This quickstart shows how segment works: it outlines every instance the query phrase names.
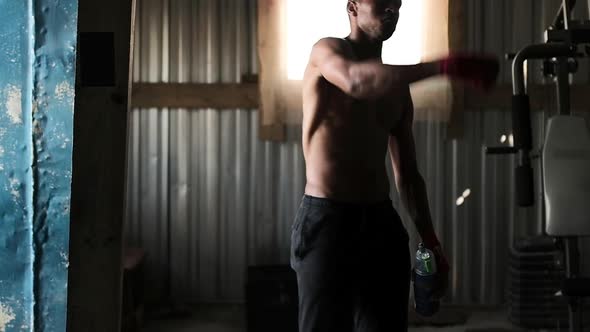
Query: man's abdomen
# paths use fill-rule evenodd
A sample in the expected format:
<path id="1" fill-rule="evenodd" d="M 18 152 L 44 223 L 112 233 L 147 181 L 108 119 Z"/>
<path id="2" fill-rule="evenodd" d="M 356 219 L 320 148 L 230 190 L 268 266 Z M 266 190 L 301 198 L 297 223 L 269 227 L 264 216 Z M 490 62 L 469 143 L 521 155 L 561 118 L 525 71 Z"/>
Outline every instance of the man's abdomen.
<path id="1" fill-rule="evenodd" d="M 345 113 L 328 112 L 334 117 L 326 117 L 314 131 L 310 132 L 308 126 L 304 126 L 303 150 L 305 155 L 307 180 L 306 193 L 316 197 L 331 198 L 346 201 L 379 201 L 389 197 L 389 183 L 385 166 L 385 159 L 389 133 L 374 123 L 361 118 L 350 117 L 350 111 L 341 110 Z"/>
<path id="2" fill-rule="evenodd" d="M 306 194 L 317 197 L 330 198 L 341 201 L 364 202 L 381 201 L 389 196 L 389 180 L 385 169 L 384 158 L 380 167 L 365 167 L 361 164 L 354 165 L 348 162 L 317 160 L 311 158 L 306 163 L 307 182 L 305 189 Z"/>

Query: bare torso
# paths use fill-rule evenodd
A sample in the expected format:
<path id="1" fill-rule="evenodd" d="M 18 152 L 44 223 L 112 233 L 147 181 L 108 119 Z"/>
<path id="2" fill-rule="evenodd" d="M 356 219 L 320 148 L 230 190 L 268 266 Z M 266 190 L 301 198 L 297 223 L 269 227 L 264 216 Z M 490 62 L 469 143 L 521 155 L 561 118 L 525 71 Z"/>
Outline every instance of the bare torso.
<path id="1" fill-rule="evenodd" d="M 302 139 L 307 181 L 305 191 L 308 195 L 352 202 L 370 202 L 383 200 L 389 196 L 390 187 L 385 166 L 385 161 L 389 137 L 394 131 L 401 119 L 403 110 L 398 98 L 401 94 L 394 91 L 389 95 L 376 101 L 357 100 L 347 95 L 338 88 L 327 81 L 315 67 L 308 65 L 303 82 L 303 135 Z"/>

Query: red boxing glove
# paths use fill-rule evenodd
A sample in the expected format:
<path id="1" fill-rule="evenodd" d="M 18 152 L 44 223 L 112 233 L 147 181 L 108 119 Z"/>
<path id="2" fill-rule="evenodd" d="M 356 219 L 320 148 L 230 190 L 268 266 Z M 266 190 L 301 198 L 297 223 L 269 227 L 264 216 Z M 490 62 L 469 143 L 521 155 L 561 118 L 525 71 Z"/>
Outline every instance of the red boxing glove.
<path id="1" fill-rule="evenodd" d="M 495 82 L 499 72 L 499 63 L 496 57 L 471 54 L 453 54 L 441 60 L 439 67 L 441 74 L 466 81 L 477 88 L 489 90 Z"/>

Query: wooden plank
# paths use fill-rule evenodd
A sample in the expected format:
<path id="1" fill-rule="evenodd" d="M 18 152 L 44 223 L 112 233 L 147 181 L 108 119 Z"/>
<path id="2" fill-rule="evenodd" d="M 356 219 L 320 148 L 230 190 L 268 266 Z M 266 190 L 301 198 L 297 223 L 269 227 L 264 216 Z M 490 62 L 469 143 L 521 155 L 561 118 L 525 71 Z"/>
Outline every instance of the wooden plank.
<path id="1" fill-rule="evenodd" d="M 511 106 L 512 86 L 507 84 L 496 86 L 494 89 L 488 92 L 484 92 L 476 90 L 470 90 L 465 96 L 465 100 L 466 108 L 470 111 L 511 111 Z M 546 91 L 543 87 L 531 87 L 529 91 L 531 103 L 531 110 L 535 111 L 543 108 L 546 102 L 546 97 L 538 98 L 541 95 L 540 90 Z"/>
<path id="2" fill-rule="evenodd" d="M 286 113 L 285 120 L 287 124 L 292 125 L 299 125 L 302 123 L 303 115 L 302 87 L 303 81 L 301 80 L 290 80 L 285 83 L 284 90 L 285 88 L 284 98 Z"/>
<path id="3" fill-rule="evenodd" d="M 466 45 L 465 38 L 466 25 L 465 18 L 465 0 L 448 0 L 448 37 L 449 53 L 453 53 L 463 51 Z M 447 126 L 447 138 L 462 138 L 464 134 L 465 91 L 464 86 L 455 82 L 451 82 L 452 96 L 452 105 L 451 112 Z"/>
<path id="4" fill-rule="evenodd" d="M 465 106 L 468 111 L 511 111 L 511 106 L 512 86 L 508 84 L 498 85 L 499 86 L 488 92 L 484 92 L 473 90 L 465 94 Z M 551 104 L 555 102 L 555 96 L 556 88 L 552 85 L 534 85 L 529 87 L 528 92 L 530 97 L 531 107 L 531 111 L 541 111 L 547 108 L 555 110 L 556 106 Z M 579 84 L 577 85 L 572 85 L 570 89 L 571 103 L 571 109 L 580 112 L 586 112 L 590 111 L 590 105 L 588 102 L 588 96 L 590 93 L 590 84 Z"/>
<path id="5" fill-rule="evenodd" d="M 122 268 L 123 227 L 125 202 L 126 150 L 128 104 L 130 88 L 130 59 L 133 53 L 132 46 L 135 0 L 107 0 L 103 1 L 79 0 L 78 32 L 114 32 L 114 69 L 116 81 L 114 86 L 94 87 L 76 83 L 75 102 L 71 211 L 70 218 L 70 240 L 67 325 L 67 331 L 120 331 L 121 324 Z M 77 66 L 76 71 L 80 74 L 81 67 Z"/>
<path id="6" fill-rule="evenodd" d="M 447 123 L 450 121 L 452 107 L 456 103 L 451 81 L 443 77 L 433 77 L 410 85 L 410 91 L 412 98 L 415 112 L 414 121 L 429 121 Z"/>
<path id="7" fill-rule="evenodd" d="M 284 100 L 283 84 L 286 80 L 286 57 L 284 53 L 286 49 L 285 45 L 284 30 L 285 29 L 286 1 L 268 0 L 258 0 L 258 27 L 257 32 L 258 42 L 257 46 L 258 52 L 260 81 L 259 88 L 260 101 L 259 104 L 259 138 L 263 140 L 269 140 L 280 141 L 285 139 L 285 136 L 276 136 L 282 131 L 266 131 L 261 129 L 270 126 L 283 125 L 285 120 L 286 106 Z M 263 135 L 270 132 L 270 137 Z"/>
<path id="8" fill-rule="evenodd" d="M 137 108 L 201 108 L 230 109 L 246 108 L 247 109 L 259 108 L 260 103 L 259 98 L 259 87 L 257 83 L 215 83 L 211 84 L 189 83 L 134 83 L 132 90 L 132 107 Z"/>
<path id="9" fill-rule="evenodd" d="M 228 109 L 257 109 L 259 105 L 257 83 L 221 83 L 217 84 L 179 83 L 134 83 L 133 88 L 132 107 L 137 108 L 163 107 L 192 109 L 201 108 Z M 502 84 L 487 92 L 483 92 L 469 88 L 464 95 L 464 108 L 468 111 L 510 111 L 511 105 L 512 86 L 508 84 Z M 555 96 L 555 89 L 553 85 L 534 85 L 529 88 L 531 99 L 531 110 L 536 111 L 544 108 Z M 590 93 L 590 84 L 571 85 L 571 95 L 572 109 L 578 111 L 590 111 L 588 100 Z M 299 91 L 288 95 L 286 101 L 289 111 L 301 108 L 301 91 L 296 89 L 292 91 Z M 417 110 L 428 108 L 431 104 L 415 100 Z M 296 124 L 299 116 L 289 117 L 289 124 Z M 419 99 L 424 94 L 417 90 L 414 98 Z M 436 117 L 435 121 L 449 121 L 441 117 Z M 296 86 L 299 82 L 293 82 L 292 85 Z"/>
<path id="10" fill-rule="evenodd" d="M 272 125 L 265 125 L 259 126 L 258 131 L 258 136 L 261 140 L 274 141 L 278 141 L 280 142 L 286 139 L 286 124 L 274 124 Z"/>

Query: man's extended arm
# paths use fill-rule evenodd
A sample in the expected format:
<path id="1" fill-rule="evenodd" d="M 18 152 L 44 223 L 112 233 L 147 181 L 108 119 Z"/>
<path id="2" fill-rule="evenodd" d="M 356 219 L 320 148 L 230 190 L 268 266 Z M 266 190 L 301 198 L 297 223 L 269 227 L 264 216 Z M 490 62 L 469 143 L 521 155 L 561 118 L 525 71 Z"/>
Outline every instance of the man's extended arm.
<path id="1" fill-rule="evenodd" d="M 427 62 L 414 65 L 385 65 L 376 60 L 358 61 L 352 59 L 351 51 L 347 49 L 343 41 L 335 38 L 324 38 L 317 42 L 313 47 L 310 60 L 313 65 L 318 68 L 324 78 L 347 94 L 358 99 L 370 99 L 377 98 L 391 92 L 394 86 L 406 85 L 426 78 L 440 74 L 440 64 L 436 62 Z"/>
<path id="2" fill-rule="evenodd" d="M 331 83 L 339 88 L 345 93 L 357 99 L 375 99 L 390 93 L 393 88 L 407 85 L 440 74 L 455 78 L 466 80 L 475 86 L 487 88 L 495 81 L 498 71 L 498 63 L 495 58 L 470 55 L 455 55 L 446 57 L 436 61 L 419 63 L 415 65 L 387 65 L 375 60 L 361 61 L 354 60 L 350 46 L 340 39 L 334 38 L 323 38 L 313 46 L 310 58 L 310 63 L 319 70 L 322 76 Z"/>

